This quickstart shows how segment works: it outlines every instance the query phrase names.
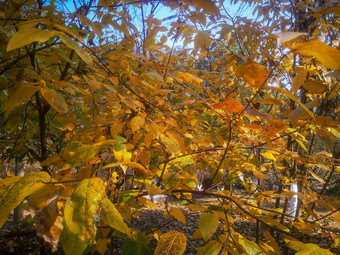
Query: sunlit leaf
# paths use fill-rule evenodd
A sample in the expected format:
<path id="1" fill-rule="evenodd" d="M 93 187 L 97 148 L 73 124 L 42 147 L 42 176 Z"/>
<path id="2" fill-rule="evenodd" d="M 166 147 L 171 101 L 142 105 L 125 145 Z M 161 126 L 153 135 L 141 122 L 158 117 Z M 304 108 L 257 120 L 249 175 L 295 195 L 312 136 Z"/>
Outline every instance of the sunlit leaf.
<path id="1" fill-rule="evenodd" d="M 157 246 L 155 250 L 155 255 L 161 255 L 176 254 L 180 255 L 184 254 L 186 247 L 187 238 L 186 237 L 183 233 L 176 231 L 171 231 L 162 235 Z"/>
<path id="2" fill-rule="evenodd" d="M 0 182 L 0 228 L 5 223 L 11 211 L 19 205 L 26 197 L 30 195 L 33 189 L 34 184 L 41 182 L 48 182 L 52 179 L 49 174 L 45 172 L 32 172 L 27 175 L 23 177 L 14 176 L 12 177 L 8 177 Z"/>
<path id="3" fill-rule="evenodd" d="M 307 93 L 316 94 L 321 94 L 327 91 L 327 87 L 322 81 L 312 80 L 307 80 L 303 85 L 303 87 L 309 92 Z"/>
<path id="4" fill-rule="evenodd" d="M 312 243 L 305 243 L 298 241 L 286 239 L 287 245 L 290 248 L 296 251 L 297 251 L 296 255 L 332 255 L 335 254 L 326 249 L 321 248 L 317 245 Z"/>
<path id="5" fill-rule="evenodd" d="M 253 62 L 245 62 L 239 66 L 236 73 L 237 77 L 242 78 L 243 78 L 246 83 L 253 87 L 259 87 L 263 86 L 265 81 L 266 81 L 268 73 L 265 66 L 259 65 Z"/>
<path id="6" fill-rule="evenodd" d="M 273 34 L 276 38 L 277 36 L 277 44 L 280 45 L 281 45 L 298 37 L 302 35 L 307 35 L 307 33 L 293 32 L 282 32 L 274 34 Z"/>
<path id="7" fill-rule="evenodd" d="M 64 213 L 65 217 L 65 222 L 69 230 L 73 233 L 77 235 L 84 242 L 89 244 L 93 244 L 95 238 L 96 232 L 96 217 L 99 211 L 102 199 L 106 196 L 103 180 L 97 177 L 94 177 L 89 179 L 85 179 L 81 181 L 72 194 L 71 199 L 66 205 Z"/>
<path id="8" fill-rule="evenodd" d="M 310 41 L 301 43 L 298 43 L 290 47 L 291 51 L 295 53 L 299 54 L 303 56 L 311 57 L 315 57 L 319 62 L 328 67 L 335 70 L 340 70 L 340 51 L 337 49 L 327 45 L 318 40 L 314 40 Z"/>
<path id="9" fill-rule="evenodd" d="M 107 224 L 111 227 L 121 232 L 130 236 L 130 232 L 129 228 L 124 222 L 122 217 L 114 205 L 109 199 L 105 198 L 102 202 L 101 207 L 100 218 Z"/>

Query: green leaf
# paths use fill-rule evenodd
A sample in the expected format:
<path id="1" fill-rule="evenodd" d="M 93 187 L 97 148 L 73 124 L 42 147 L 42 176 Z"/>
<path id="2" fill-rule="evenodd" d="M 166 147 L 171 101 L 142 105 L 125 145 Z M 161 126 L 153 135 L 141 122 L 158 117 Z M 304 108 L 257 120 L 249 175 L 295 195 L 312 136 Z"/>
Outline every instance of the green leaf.
<path id="1" fill-rule="evenodd" d="M 91 66 L 93 65 L 93 61 L 90 55 L 84 50 L 80 47 L 78 43 L 69 36 L 59 32 L 58 34 L 63 43 L 68 47 L 74 50 L 84 62 Z"/>
<path id="2" fill-rule="evenodd" d="M 17 33 L 13 34 L 8 43 L 7 47 L 7 51 L 10 51 L 24 46 L 32 43 L 36 41 L 39 42 L 44 42 L 48 40 L 53 36 L 57 34 L 57 32 L 55 31 L 49 31 L 36 28 L 30 28 L 26 29 L 26 28 L 18 31 Z"/>
<path id="3" fill-rule="evenodd" d="M 335 254 L 326 249 L 321 248 L 317 245 L 312 243 L 304 243 L 299 241 L 289 240 L 286 239 L 287 245 L 290 248 L 298 252 L 294 255 L 333 255 Z"/>
<path id="4" fill-rule="evenodd" d="M 48 182 L 52 179 L 49 174 L 45 172 L 32 172 L 27 175 L 23 177 L 13 176 L 14 177 L 9 177 L 5 179 L 0 182 L 0 228 L 5 223 L 11 211 L 15 208 L 28 196 L 32 193 L 33 187 L 35 183 L 42 182 Z"/>
<path id="5" fill-rule="evenodd" d="M 67 104 L 66 103 L 61 95 L 55 91 L 46 87 L 42 88 L 40 88 L 40 91 L 45 100 L 48 102 L 53 109 L 60 113 L 66 113 L 68 110 Z"/>
<path id="6" fill-rule="evenodd" d="M 155 250 L 155 255 L 164 255 L 173 254 L 180 255 L 184 254 L 186 247 L 187 238 L 186 237 L 183 233 L 176 231 L 171 231 L 164 234 L 162 235 L 157 246 Z"/>
<path id="7" fill-rule="evenodd" d="M 89 179 L 85 179 L 81 181 L 74 191 L 71 197 L 71 200 L 66 204 L 64 214 L 65 218 L 65 222 L 67 226 L 72 233 L 77 234 L 80 239 L 85 242 L 89 244 L 93 244 L 96 234 L 96 221 L 95 219 L 99 211 L 100 206 L 102 201 L 106 194 L 105 191 L 105 187 L 101 178 L 94 177 Z"/>
<path id="8" fill-rule="evenodd" d="M 221 249 L 222 248 L 222 244 L 219 242 L 215 240 L 211 240 L 204 246 L 197 249 L 196 255 L 217 255 Z"/>
<path id="9" fill-rule="evenodd" d="M 118 142 L 123 143 L 127 142 L 127 139 L 123 137 L 116 135 L 115 134 L 113 138 L 118 141 Z"/>
<path id="10" fill-rule="evenodd" d="M 213 214 L 203 214 L 199 219 L 199 229 L 205 241 L 209 240 L 216 231 L 218 227 L 219 222 L 219 218 L 217 215 Z"/>
<path id="11" fill-rule="evenodd" d="M 64 224 L 64 228 L 61 234 L 60 238 L 60 242 L 64 251 L 66 255 L 82 255 L 88 246 L 86 242 L 85 242 L 80 239 L 78 234 L 74 234 L 74 233 L 70 231 L 66 224 L 65 226 Z"/>
<path id="12" fill-rule="evenodd" d="M 105 198 L 102 202 L 102 207 L 100 215 L 100 218 L 107 224 L 111 227 L 117 230 L 130 236 L 130 233 L 129 228 L 124 222 L 122 217 L 114 205 L 109 199 Z"/>
<path id="13" fill-rule="evenodd" d="M 124 144 L 118 143 L 114 143 L 113 146 L 114 150 L 117 151 L 122 151 L 126 149 L 126 146 Z"/>
<path id="14" fill-rule="evenodd" d="M 122 255 L 150 255 L 152 254 L 149 248 L 141 244 L 136 241 L 130 240 L 128 240 L 123 246 L 121 252 Z"/>

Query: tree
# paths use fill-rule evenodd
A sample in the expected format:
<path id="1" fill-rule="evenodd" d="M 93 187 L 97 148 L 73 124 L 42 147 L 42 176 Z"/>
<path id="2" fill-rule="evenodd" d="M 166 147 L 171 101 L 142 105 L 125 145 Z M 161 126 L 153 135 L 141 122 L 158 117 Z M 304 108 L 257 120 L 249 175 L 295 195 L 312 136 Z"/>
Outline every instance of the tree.
<path id="1" fill-rule="evenodd" d="M 80 254 L 94 250 L 104 253 L 103 245 L 113 235 L 127 240 L 121 252 L 128 255 L 138 248 L 142 254 L 150 254 L 145 235 L 130 227 L 128 222 L 141 205 L 154 205 L 147 197 L 161 194 L 172 197 L 191 210 L 203 210 L 195 236 L 203 239 L 206 244 L 197 250 L 197 254 L 243 254 L 280 254 L 277 240 L 284 238 L 286 247 L 303 253 L 311 251 L 332 255 L 326 248 L 336 248 L 339 242 L 339 230 L 319 223 L 327 218 L 339 224 L 340 206 L 337 197 L 324 195 L 335 184 L 339 173 L 338 119 L 340 52 L 337 48 L 338 36 L 337 21 L 339 6 L 333 1 L 300 2 L 280 1 L 247 2 L 257 16 L 254 20 L 230 14 L 224 1 L 200 0 L 172 1 L 75 1 L 71 2 L 37 1 L 5 1 L 1 7 L 1 120 L 2 158 L 8 162 L 17 161 L 40 162 L 41 170 L 22 177 L 9 175 L 0 182 L 0 226 L 4 224 L 10 214 L 26 197 L 39 235 L 55 249 L 60 241 L 66 254 Z M 188 237 L 177 230 L 161 234 L 155 254 L 184 254 Z M 234 227 L 235 215 L 256 226 L 256 236 L 254 240 L 237 232 Z M 216 191 L 217 186 L 241 182 L 249 197 L 241 198 L 230 190 Z M 321 235 L 329 239 L 330 247 L 321 247 L 304 241 L 304 235 Z M 211 179 L 203 191 L 197 190 L 197 172 L 207 171 Z M 198 205 L 193 193 L 217 198 L 218 205 Z M 169 217 L 185 222 L 183 212 L 166 204 Z M 288 212 L 289 200 L 297 195 L 300 203 L 294 214 Z M 172 10 L 169 17 L 157 17 L 157 10 Z M 297 183 L 299 188 L 298 193 L 289 190 L 289 185 Z M 215 232 L 219 227 L 223 230 L 216 241 Z M 112 228 L 109 234 L 97 226 Z M 322 206 L 327 212 L 321 215 L 317 209 Z M 262 231 L 264 226 L 272 231 Z"/>

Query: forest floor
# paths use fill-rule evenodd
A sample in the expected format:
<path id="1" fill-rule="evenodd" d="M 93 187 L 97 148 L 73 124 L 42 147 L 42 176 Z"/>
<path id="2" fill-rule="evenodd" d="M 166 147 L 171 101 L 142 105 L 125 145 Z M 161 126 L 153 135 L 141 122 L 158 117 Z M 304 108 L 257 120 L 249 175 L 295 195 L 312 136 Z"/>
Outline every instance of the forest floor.
<path id="1" fill-rule="evenodd" d="M 186 223 L 185 225 L 172 217 L 167 217 L 163 216 L 165 209 L 164 203 L 160 203 L 158 209 L 148 207 L 139 211 L 141 215 L 137 218 L 132 218 L 131 223 L 129 226 L 146 234 L 152 233 L 155 229 L 159 230 L 163 233 L 173 230 L 179 231 L 185 234 L 188 239 L 187 246 L 185 253 L 187 255 L 196 254 L 196 249 L 204 245 L 204 241 L 201 239 L 192 240 L 191 237 L 198 228 L 198 218 L 203 213 L 189 210 L 180 206 L 186 218 Z M 0 230 L 0 255 L 15 254 L 28 255 L 49 254 L 60 255 L 64 253 L 60 246 L 57 251 L 52 253 L 51 248 L 41 238 L 36 235 L 32 225 L 25 222 L 18 223 L 8 220 Z M 235 223 L 234 228 L 241 234 L 255 239 L 256 228 L 256 224 L 242 221 L 239 217 L 235 217 Z M 112 236 L 111 241 L 105 254 L 115 255 L 120 253 L 121 248 L 126 240 Z M 320 247 L 329 249 L 330 245 L 328 239 L 319 235 L 312 236 L 304 235 L 300 236 L 302 241 L 317 243 Z M 282 234 L 275 237 L 280 247 L 282 254 L 295 254 L 295 252 L 290 250 L 286 250 Z M 154 237 L 150 241 L 149 246 L 153 252 L 158 243 Z M 340 247 L 330 250 L 335 254 L 340 254 Z M 202 199 L 200 203 L 213 203 L 214 201 L 207 199 Z M 223 229 L 219 228 L 214 236 L 223 233 Z M 271 231 L 266 227 L 261 225 L 261 231 Z M 259 238 L 264 241 L 262 233 Z M 177 206 L 177 204 L 172 204 L 172 206 Z M 295 234 L 299 234 L 297 231 Z"/>

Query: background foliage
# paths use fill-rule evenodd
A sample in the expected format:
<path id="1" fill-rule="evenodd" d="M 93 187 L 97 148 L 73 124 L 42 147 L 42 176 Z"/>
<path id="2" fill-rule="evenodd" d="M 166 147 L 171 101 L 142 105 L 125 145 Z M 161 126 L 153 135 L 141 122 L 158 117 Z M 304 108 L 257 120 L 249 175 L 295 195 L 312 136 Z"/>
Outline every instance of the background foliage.
<path id="1" fill-rule="evenodd" d="M 184 254 L 188 238 L 202 238 L 207 244 L 197 249 L 197 254 L 280 254 L 291 249 L 300 254 L 333 254 L 327 249 L 339 246 L 340 203 L 334 193 L 339 185 L 339 72 L 340 68 L 339 33 L 339 7 L 336 1 L 321 0 L 311 1 L 222 1 L 205 0 L 111 1 L 103 0 L 72 1 L 13 0 L 0 3 L 1 42 L 0 49 L 1 156 L 4 170 L 0 188 L 0 226 L 4 224 L 11 212 L 26 198 L 38 234 L 55 250 L 60 242 L 66 254 L 80 254 L 96 251 L 103 254 L 112 235 L 126 240 L 121 254 L 150 254 L 148 240 L 154 237 L 159 242 L 154 254 Z M 188 209 L 204 212 L 198 220 L 199 227 L 193 237 L 186 237 L 180 230 L 146 235 L 128 226 L 143 206 L 155 206 L 150 197 L 161 194 L 178 201 Z M 256 239 L 241 235 L 234 228 L 235 216 L 256 225 Z M 23 176 L 14 176 L 9 167 L 15 162 L 39 163 L 40 169 Z M 318 235 L 329 239 L 330 246 L 322 248 L 312 243 L 305 243 L 303 235 Z M 180 208 L 167 206 L 167 214 L 185 224 L 185 216 Z M 216 198 L 219 204 L 202 206 L 196 198 L 202 195 Z M 299 201 L 296 211 L 290 212 L 289 201 L 293 198 Z M 247 196 L 238 196 L 232 189 L 240 185 Z M 280 251 L 277 240 L 285 239 L 286 249 Z M 291 184 L 298 184 L 298 193 L 288 190 Z M 223 229 L 223 234 L 215 235 L 216 229 Z M 262 231 L 263 225 L 272 231 Z M 327 218 L 328 224 L 319 224 Z"/>

